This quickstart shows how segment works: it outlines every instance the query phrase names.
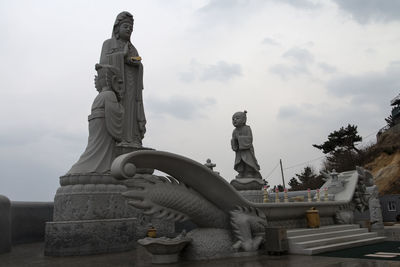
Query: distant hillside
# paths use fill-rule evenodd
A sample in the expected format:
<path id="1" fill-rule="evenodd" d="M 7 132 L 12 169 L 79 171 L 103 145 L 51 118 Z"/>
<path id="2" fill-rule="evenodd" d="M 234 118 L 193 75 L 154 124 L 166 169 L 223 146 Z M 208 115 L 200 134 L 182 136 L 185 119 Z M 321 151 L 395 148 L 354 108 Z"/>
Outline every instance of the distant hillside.
<path id="1" fill-rule="evenodd" d="M 379 189 L 380 195 L 393 194 L 400 194 L 400 124 L 398 124 L 383 133 L 378 137 L 377 143 L 366 150 L 365 152 L 368 159 L 364 167 L 372 172 L 375 178 L 375 182 Z"/>

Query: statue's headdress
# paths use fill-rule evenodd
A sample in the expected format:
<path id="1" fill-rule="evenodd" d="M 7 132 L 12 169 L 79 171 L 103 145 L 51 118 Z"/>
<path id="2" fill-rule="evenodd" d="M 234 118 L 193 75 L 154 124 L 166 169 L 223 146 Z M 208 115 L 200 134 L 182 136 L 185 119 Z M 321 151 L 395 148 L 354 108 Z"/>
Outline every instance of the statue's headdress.
<path id="1" fill-rule="evenodd" d="M 247 118 L 247 114 L 246 116 L 247 112 L 245 109 L 242 113 L 242 111 L 239 111 L 235 113 L 234 112 L 234 116 L 242 116 L 246 118 Z"/>
<path id="2" fill-rule="evenodd" d="M 233 114 L 235 115 L 232 116 L 240 116 L 244 118 L 244 122 L 246 123 L 247 119 L 247 111 L 245 110 L 243 111 L 239 111 Z"/>
<path id="3" fill-rule="evenodd" d="M 113 26 L 112 37 L 118 38 L 119 33 L 119 28 L 122 23 L 128 23 L 132 25 L 133 25 L 134 20 L 132 14 L 126 11 L 123 11 L 117 15 L 115 22 Z"/>
<path id="4" fill-rule="evenodd" d="M 97 71 L 99 76 L 105 75 L 106 84 L 116 92 L 118 96 L 121 94 L 122 87 L 118 88 L 114 88 L 110 85 L 112 85 L 112 79 L 115 75 L 119 84 L 122 83 L 122 77 L 120 71 L 117 67 L 111 65 L 103 64 L 96 64 L 95 67 L 96 71 Z"/>

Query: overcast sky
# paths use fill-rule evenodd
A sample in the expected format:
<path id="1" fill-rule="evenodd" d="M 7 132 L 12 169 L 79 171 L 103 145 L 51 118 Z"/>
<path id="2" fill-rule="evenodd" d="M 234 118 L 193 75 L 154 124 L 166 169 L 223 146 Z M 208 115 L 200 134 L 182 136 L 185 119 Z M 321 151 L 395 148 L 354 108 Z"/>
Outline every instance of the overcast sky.
<path id="1" fill-rule="evenodd" d="M 233 128 L 230 117 L 237 111 L 248 110 L 248 122 L 253 132 L 255 152 L 261 168 L 261 174 L 273 185 L 281 183 L 279 167 L 270 173 L 282 158 L 286 181 L 305 167 L 307 160 L 318 172 L 323 154 L 311 145 L 323 143 L 330 132 L 348 124 L 357 124 L 360 135 L 366 138 L 363 144 L 374 141 L 376 132 L 385 125 L 384 118 L 390 114 L 390 100 L 400 92 L 400 0 L 340 0 L 322 1 L 300 0 L 218 0 L 78 1 L 4 1 L 0 2 L 0 74 L 2 79 L 0 105 L 0 193 L 14 200 L 52 201 L 59 183 L 59 176 L 65 174 L 86 148 L 90 107 L 97 93 L 92 82 L 95 74 L 94 65 L 98 62 L 103 41 L 109 38 L 116 15 L 125 10 L 133 14 L 135 22 L 132 40 L 143 59 L 144 69 L 144 102 L 147 119 L 147 132 L 144 141 L 145 146 L 186 156 L 203 163 L 210 157 L 217 165 L 216 169 L 228 182 L 237 175 L 233 169 L 234 153 L 229 146 Z"/>

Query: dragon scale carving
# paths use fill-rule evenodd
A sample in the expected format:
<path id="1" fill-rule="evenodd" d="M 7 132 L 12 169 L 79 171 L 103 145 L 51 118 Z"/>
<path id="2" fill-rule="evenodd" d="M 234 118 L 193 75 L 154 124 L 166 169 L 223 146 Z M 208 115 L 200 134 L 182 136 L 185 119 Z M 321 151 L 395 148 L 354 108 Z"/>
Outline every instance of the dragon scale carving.
<path id="1" fill-rule="evenodd" d="M 191 188 L 171 177 L 165 178 L 166 177 L 147 175 L 139 175 L 138 177 L 131 179 L 126 182 L 128 189 L 123 195 L 129 199 L 129 203 L 137 208 L 144 209 L 144 213 L 148 215 L 154 215 L 159 218 L 163 217 L 167 219 L 172 219 L 176 221 L 184 221 L 188 219 L 192 220 L 199 227 L 228 228 L 229 224 L 229 218 L 228 214 L 222 211 Z"/>

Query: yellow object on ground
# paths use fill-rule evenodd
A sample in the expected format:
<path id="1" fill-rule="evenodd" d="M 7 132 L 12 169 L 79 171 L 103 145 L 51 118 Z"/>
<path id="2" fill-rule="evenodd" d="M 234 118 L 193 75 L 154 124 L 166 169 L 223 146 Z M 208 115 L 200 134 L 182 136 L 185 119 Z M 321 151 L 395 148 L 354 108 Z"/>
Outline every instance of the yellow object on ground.
<path id="1" fill-rule="evenodd" d="M 147 237 L 156 238 L 156 229 L 154 227 L 150 227 L 147 232 Z"/>
<path id="2" fill-rule="evenodd" d="M 319 211 L 315 209 L 315 207 L 312 208 L 306 211 L 307 225 L 310 228 L 319 228 L 320 226 L 320 222 Z"/>

